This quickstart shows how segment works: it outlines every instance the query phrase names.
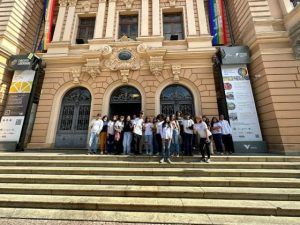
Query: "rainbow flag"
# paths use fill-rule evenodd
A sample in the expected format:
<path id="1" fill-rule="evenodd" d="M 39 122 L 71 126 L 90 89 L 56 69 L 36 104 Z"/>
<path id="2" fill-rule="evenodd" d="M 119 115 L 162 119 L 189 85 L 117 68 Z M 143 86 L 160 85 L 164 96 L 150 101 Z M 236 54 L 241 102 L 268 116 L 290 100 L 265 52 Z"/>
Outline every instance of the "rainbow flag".
<path id="1" fill-rule="evenodd" d="M 57 0 L 44 0 L 44 6 L 45 24 L 45 30 L 43 35 L 43 39 L 41 49 L 43 50 L 47 50 L 48 46 L 48 44 L 52 41 L 52 37 L 53 29 L 52 31 L 53 22 L 53 18 L 56 1 Z"/>
<path id="2" fill-rule="evenodd" d="M 224 4 L 223 0 L 209 0 L 208 2 L 209 10 L 210 26 L 211 34 L 213 37 L 212 44 L 215 45 L 223 45 L 227 44 L 226 30 L 225 15 L 225 11 Z"/>

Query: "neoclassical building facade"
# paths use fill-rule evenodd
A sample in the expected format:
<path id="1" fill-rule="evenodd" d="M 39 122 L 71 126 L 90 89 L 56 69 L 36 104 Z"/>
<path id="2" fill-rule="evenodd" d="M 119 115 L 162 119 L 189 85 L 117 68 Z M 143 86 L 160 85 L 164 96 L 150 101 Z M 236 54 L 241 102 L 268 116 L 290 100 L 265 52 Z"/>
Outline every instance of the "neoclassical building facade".
<path id="1" fill-rule="evenodd" d="M 214 59 L 218 46 L 213 46 L 209 23 L 208 2 L 204 0 L 59 0 L 54 13 L 55 25 L 53 37 L 46 53 L 40 54 L 46 64 L 45 75 L 31 138 L 27 148 L 49 149 L 58 148 L 81 148 L 86 146 L 87 128 L 89 121 L 99 113 L 103 115 L 124 114 L 136 114 L 142 109 L 148 117 L 163 113 L 168 114 L 179 111 L 210 116 L 219 116 L 217 82 L 214 70 Z M 227 2 L 226 18 L 228 44 L 244 45 L 250 47 L 251 57 L 249 69 L 253 91 L 262 133 L 270 152 L 285 154 L 300 154 L 300 62 L 299 57 L 300 25 L 300 7 L 288 0 L 231 0 Z"/>

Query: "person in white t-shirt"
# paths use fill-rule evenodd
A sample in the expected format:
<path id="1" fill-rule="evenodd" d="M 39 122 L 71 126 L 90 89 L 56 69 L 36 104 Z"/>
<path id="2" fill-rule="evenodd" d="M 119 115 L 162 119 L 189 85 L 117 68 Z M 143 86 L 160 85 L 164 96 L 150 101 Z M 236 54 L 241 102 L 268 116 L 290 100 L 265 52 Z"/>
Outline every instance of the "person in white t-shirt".
<path id="1" fill-rule="evenodd" d="M 133 125 L 133 135 L 135 147 L 135 149 L 134 149 L 136 154 L 142 154 L 142 137 L 143 131 L 144 117 L 144 113 L 142 110 L 140 113 L 140 116 L 134 120 Z"/>
<path id="2" fill-rule="evenodd" d="M 201 161 L 209 163 L 210 161 L 210 150 L 209 146 L 211 142 L 210 139 L 211 135 L 212 135 L 208 128 L 207 124 L 203 121 L 201 116 L 196 116 L 195 120 L 196 122 L 194 125 L 194 130 L 196 134 L 198 139 L 200 140 L 199 143 L 199 149 L 201 153 L 202 157 Z M 205 152 L 206 150 L 207 158 L 208 159 L 205 159 Z"/>
<path id="3" fill-rule="evenodd" d="M 232 136 L 232 130 L 230 125 L 228 121 L 224 119 L 224 115 L 220 115 L 220 120 L 219 122 L 221 126 L 222 134 L 222 140 L 224 144 L 225 148 L 226 155 L 227 153 L 232 154 L 234 152 L 234 148 Z"/>
<path id="4" fill-rule="evenodd" d="M 117 122 L 117 117 L 115 114 L 108 123 L 107 126 L 107 153 L 109 154 L 113 154 L 114 150 L 114 137 L 115 131 L 114 127 L 116 120 Z"/>
<path id="5" fill-rule="evenodd" d="M 88 154 L 96 154 L 97 152 L 98 145 L 99 139 L 99 135 L 103 127 L 103 121 L 101 117 L 101 114 L 97 114 L 97 118 L 92 120 L 90 125 L 91 133 L 90 132 L 89 147 Z"/>
<path id="6" fill-rule="evenodd" d="M 157 150 L 158 155 L 161 154 L 162 150 L 162 136 L 161 138 L 162 130 L 162 126 L 164 122 L 164 119 L 162 114 L 160 114 L 157 116 L 156 129 L 156 140 L 158 148 Z"/>
<path id="7" fill-rule="evenodd" d="M 144 141 L 145 147 L 147 156 L 148 155 L 153 155 L 153 125 L 152 121 L 150 117 L 146 117 L 146 119 L 144 125 L 144 129 L 145 143 Z"/>
<path id="8" fill-rule="evenodd" d="M 214 142 L 216 147 L 217 154 L 223 154 L 222 137 L 222 129 L 221 124 L 218 119 L 217 117 L 213 117 L 211 121 L 211 130 L 213 137 Z"/>
<path id="9" fill-rule="evenodd" d="M 192 156 L 192 150 L 193 136 L 194 128 L 193 130 L 194 121 L 191 119 L 189 114 L 186 114 L 185 119 L 183 120 L 184 138 L 184 147 L 185 155 L 188 156 Z"/>
<path id="10" fill-rule="evenodd" d="M 163 163 L 165 161 L 169 163 L 171 163 L 170 156 L 170 149 L 173 133 L 172 127 L 171 124 L 170 118 L 171 117 L 167 116 L 162 126 L 162 135 L 161 133 L 162 141 L 162 157 L 160 161 L 160 163 Z"/>

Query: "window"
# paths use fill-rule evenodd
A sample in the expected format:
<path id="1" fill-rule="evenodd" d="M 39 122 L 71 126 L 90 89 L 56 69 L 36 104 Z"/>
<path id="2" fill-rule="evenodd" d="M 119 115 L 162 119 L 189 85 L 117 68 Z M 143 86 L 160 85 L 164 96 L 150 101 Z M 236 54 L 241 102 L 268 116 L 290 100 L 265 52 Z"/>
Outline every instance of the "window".
<path id="1" fill-rule="evenodd" d="M 120 15 L 119 20 L 119 38 L 120 38 L 125 35 L 129 38 L 134 39 L 138 36 L 138 16 L 136 15 Z"/>
<path id="2" fill-rule="evenodd" d="M 163 14 L 163 28 L 164 36 L 166 40 L 180 40 L 184 39 L 183 24 L 183 19 L 181 11 L 180 13 L 167 13 Z"/>
<path id="3" fill-rule="evenodd" d="M 95 22 L 95 18 L 80 18 L 76 42 L 78 44 L 82 44 L 87 43 L 89 39 L 93 39 L 94 34 Z"/>

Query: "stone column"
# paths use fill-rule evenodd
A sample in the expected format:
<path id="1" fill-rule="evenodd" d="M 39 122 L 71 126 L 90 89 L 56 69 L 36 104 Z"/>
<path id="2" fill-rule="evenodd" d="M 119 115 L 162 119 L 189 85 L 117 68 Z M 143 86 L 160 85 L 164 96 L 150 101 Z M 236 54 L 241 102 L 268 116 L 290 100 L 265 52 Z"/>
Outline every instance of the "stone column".
<path id="1" fill-rule="evenodd" d="M 193 3 L 193 0 L 186 0 L 186 12 L 187 16 L 188 32 L 187 31 L 188 35 L 188 36 L 192 36 L 196 35 L 196 30 L 195 19 Z"/>
<path id="2" fill-rule="evenodd" d="M 290 0 L 279 0 L 279 4 L 280 4 L 283 15 L 285 15 L 292 11 L 293 10 L 293 6 Z"/>
<path id="3" fill-rule="evenodd" d="M 59 0 L 59 6 L 60 4 L 57 20 L 53 37 L 53 42 L 58 41 L 60 41 L 60 37 L 62 32 L 62 29 L 64 21 L 66 9 L 67 4 L 67 0 Z"/>
<path id="4" fill-rule="evenodd" d="M 99 2 L 97 14 L 95 28 L 94 38 L 102 38 L 103 36 L 104 22 L 105 16 L 106 0 L 99 0 Z"/>
<path id="5" fill-rule="evenodd" d="M 200 35 L 204 34 L 205 35 L 209 34 L 208 31 L 208 26 L 206 18 L 206 13 L 204 5 L 204 0 L 196 0 L 197 5 L 198 19 L 199 21 Z"/>
<path id="6" fill-rule="evenodd" d="M 147 36 L 149 35 L 148 26 L 148 19 L 149 5 L 148 7 L 149 3 L 148 0 L 142 0 L 142 4 L 141 17 L 141 36 Z"/>
<path id="7" fill-rule="evenodd" d="M 67 17 L 64 33 L 63 37 L 63 41 L 70 41 L 72 28 L 73 28 L 73 24 L 75 12 L 76 4 L 77 4 L 77 0 L 68 0 L 69 6 Z"/>
<path id="8" fill-rule="evenodd" d="M 108 13 L 107 22 L 105 38 L 113 38 L 114 29 L 115 21 L 116 5 L 116 0 L 109 0 Z"/>
<path id="9" fill-rule="evenodd" d="M 152 32 L 153 36 L 159 36 L 161 35 L 160 24 L 160 7 L 159 0 L 152 0 Z"/>

